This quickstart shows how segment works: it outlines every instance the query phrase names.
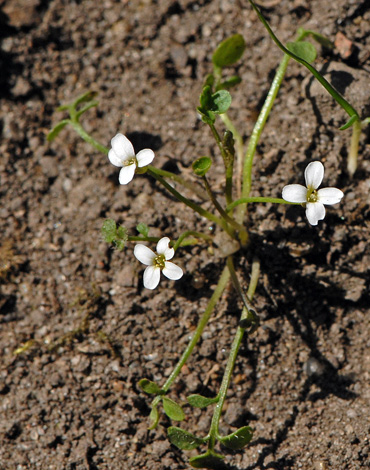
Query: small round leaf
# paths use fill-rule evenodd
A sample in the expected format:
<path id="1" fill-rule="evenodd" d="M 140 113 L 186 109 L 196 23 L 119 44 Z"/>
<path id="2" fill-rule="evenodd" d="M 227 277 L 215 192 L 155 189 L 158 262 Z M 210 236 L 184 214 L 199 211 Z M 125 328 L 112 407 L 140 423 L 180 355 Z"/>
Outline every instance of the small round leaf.
<path id="1" fill-rule="evenodd" d="M 195 161 L 193 162 L 192 166 L 194 173 L 198 176 L 204 176 L 209 170 L 212 164 L 212 162 L 211 158 L 205 156 L 199 158 Z"/>
<path id="2" fill-rule="evenodd" d="M 240 34 L 236 34 L 221 42 L 215 51 L 212 57 L 212 61 L 215 66 L 221 68 L 229 66 L 237 62 L 242 56 L 246 47 L 244 39 Z"/>
<path id="3" fill-rule="evenodd" d="M 217 114 L 222 114 L 226 112 L 229 108 L 231 104 L 232 99 L 230 93 L 226 90 L 220 90 L 218 91 L 212 95 L 212 107 L 209 109 L 213 112 Z"/>

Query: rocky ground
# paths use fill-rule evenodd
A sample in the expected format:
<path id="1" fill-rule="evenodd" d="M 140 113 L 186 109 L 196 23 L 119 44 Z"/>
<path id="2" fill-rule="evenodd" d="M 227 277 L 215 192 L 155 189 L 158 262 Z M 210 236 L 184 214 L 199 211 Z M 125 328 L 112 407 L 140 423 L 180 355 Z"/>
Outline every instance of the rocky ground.
<path id="1" fill-rule="evenodd" d="M 211 180 L 222 200 L 221 160 L 209 131 L 195 112 L 203 79 L 211 70 L 211 55 L 218 42 L 235 33 L 244 35 L 248 48 L 237 70 L 244 82 L 235 90 L 230 115 L 246 138 L 250 133 L 281 57 L 246 0 L 49 0 L 1 0 L 0 153 L 0 332 L 1 381 L 0 470 L 185 469 L 191 452 L 180 452 L 166 440 L 167 418 L 161 418 L 159 429 L 147 431 L 150 400 L 136 386 L 142 376 L 163 383 L 185 347 L 216 283 L 224 261 L 197 247 L 180 250 L 175 259 L 186 271 L 182 281 L 163 281 L 154 292 L 142 288 L 142 266 L 135 260 L 130 247 L 124 252 L 113 251 L 102 239 L 99 228 L 108 216 L 133 231 L 138 222 L 148 223 L 154 236 L 175 237 L 188 228 L 207 229 L 206 222 L 168 197 L 149 176 L 139 176 L 127 187 L 119 186 L 117 169 L 67 127 L 51 145 L 46 139 L 47 133 L 64 115 L 55 109 L 91 89 L 99 92 L 99 107 L 89 111 L 83 120 L 86 129 L 107 147 L 117 131 L 126 134 L 138 149 L 150 146 L 156 153 L 156 167 L 184 173 L 192 182 L 191 162 L 200 155 L 211 155 L 215 162 Z M 255 429 L 254 441 L 243 451 L 225 451 L 225 462 L 232 469 L 358 470 L 370 468 L 369 235 L 370 144 L 368 131 L 362 132 L 358 170 L 351 179 L 345 167 L 351 132 L 337 129 L 346 122 L 346 114 L 314 82 L 306 69 L 292 62 L 257 151 L 252 194 L 279 197 L 285 183 L 303 183 L 303 171 L 309 161 L 320 160 L 325 164 L 325 186 L 338 186 L 346 194 L 339 207 L 328 208 L 327 218 L 315 228 L 308 225 L 301 207 L 254 206 L 249 213 L 251 244 L 237 259 L 237 273 L 247 287 L 252 259 L 256 256 L 261 260 L 261 275 L 254 304 L 262 319 L 260 330 L 242 344 L 220 429 L 226 434 L 247 423 Z M 366 0 L 260 0 L 263 13 L 283 43 L 293 39 L 299 25 L 320 32 L 336 42 L 335 50 L 320 50 L 315 64 L 364 116 L 370 115 L 370 9 Z M 183 402 L 189 393 L 217 394 L 228 351 L 237 326 L 239 307 L 231 287 L 224 295 L 199 344 L 169 396 Z M 186 408 L 185 428 L 202 436 L 208 432 L 211 412 Z"/>

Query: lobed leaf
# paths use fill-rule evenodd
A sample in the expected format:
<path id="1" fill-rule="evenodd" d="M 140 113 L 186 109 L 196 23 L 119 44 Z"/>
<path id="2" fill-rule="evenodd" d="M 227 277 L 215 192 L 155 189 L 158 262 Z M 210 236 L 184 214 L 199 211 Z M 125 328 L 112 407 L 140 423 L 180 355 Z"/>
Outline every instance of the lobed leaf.
<path id="1" fill-rule="evenodd" d="M 112 243 L 115 239 L 117 230 L 116 229 L 116 222 L 112 219 L 106 219 L 103 223 L 103 225 L 101 229 L 101 232 L 103 236 L 104 241 L 108 243 Z"/>
<path id="2" fill-rule="evenodd" d="M 148 237 L 149 231 L 149 227 L 144 223 L 140 223 L 136 226 L 136 230 L 145 237 Z"/>

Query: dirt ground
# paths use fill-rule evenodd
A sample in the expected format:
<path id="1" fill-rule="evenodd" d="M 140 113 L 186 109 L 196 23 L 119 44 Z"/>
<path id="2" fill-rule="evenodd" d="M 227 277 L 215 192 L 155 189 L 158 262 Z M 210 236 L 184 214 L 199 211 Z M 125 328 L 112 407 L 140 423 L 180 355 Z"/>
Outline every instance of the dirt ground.
<path id="1" fill-rule="evenodd" d="M 1 140 L 0 157 L 0 332 L 1 377 L 0 382 L 0 470 L 186 469 L 188 458 L 197 452 L 181 452 L 165 438 L 169 421 L 162 416 L 158 430 L 147 431 L 150 399 L 137 389 L 138 379 L 145 377 L 163 383 L 185 347 L 216 283 L 224 262 L 199 248 L 179 250 L 175 259 L 186 271 L 181 282 L 163 281 L 154 292 L 142 288 L 142 267 L 134 258 L 131 247 L 121 254 L 102 241 L 100 230 L 104 218 L 111 217 L 133 231 L 139 221 L 152 226 L 152 234 L 174 237 L 190 228 L 208 228 L 204 220 L 181 208 L 147 176 L 136 177 L 128 187 L 118 185 L 118 170 L 67 127 L 51 145 L 45 140 L 49 130 L 64 115 L 54 110 L 92 88 L 99 92 L 100 107 L 87 113 L 82 123 L 105 146 L 118 131 L 127 134 L 137 148 L 154 148 L 158 167 L 191 175 L 191 162 L 200 155 L 211 155 L 219 168 L 223 164 L 208 130 L 195 111 L 203 78 L 211 69 L 210 59 L 216 44 L 233 33 L 243 34 L 249 47 L 237 69 L 244 81 L 234 92 L 230 114 L 245 136 L 249 135 L 281 56 L 245 0 L 1 0 L 0 99 Z M 338 186 L 346 195 L 338 208 L 328 208 L 326 219 L 315 228 L 308 225 L 301 207 L 254 206 L 250 212 L 251 246 L 237 258 L 237 271 L 246 288 L 253 256 L 260 258 L 262 270 L 255 301 L 263 322 L 256 334 L 243 342 L 220 428 L 224 434 L 249 423 L 255 430 L 253 442 L 242 451 L 225 451 L 225 462 L 234 470 L 270 469 L 351 470 L 370 469 L 370 330 L 369 326 L 370 148 L 369 132 L 362 133 L 358 171 L 351 180 L 346 172 L 346 158 L 351 132 L 337 129 L 346 122 L 346 114 L 315 84 L 305 69 L 292 62 L 258 149 L 252 194 L 279 197 L 285 183 L 303 183 L 303 170 L 309 161 L 320 160 L 325 164 L 325 186 Z M 370 115 L 370 9 L 367 0 L 260 0 L 266 17 L 283 43 L 293 39 L 299 25 L 320 32 L 334 41 L 340 32 L 352 42 L 352 49 L 320 50 L 316 65 L 364 116 Z M 230 288 L 218 306 L 199 345 L 169 395 L 183 402 L 190 393 L 217 394 L 228 351 L 237 326 L 239 307 Z M 212 411 L 187 408 L 183 427 L 203 437 L 207 432 Z M 213 171 L 213 183 L 221 195 L 221 172 Z"/>

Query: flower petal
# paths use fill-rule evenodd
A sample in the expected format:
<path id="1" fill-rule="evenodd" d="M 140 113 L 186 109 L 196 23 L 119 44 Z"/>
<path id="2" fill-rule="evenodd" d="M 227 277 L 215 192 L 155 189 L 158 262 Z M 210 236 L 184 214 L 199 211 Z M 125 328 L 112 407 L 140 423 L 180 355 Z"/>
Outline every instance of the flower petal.
<path id="1" fill-rule="evenodd" d="M 111 141 L 111 145 L 116 155 L 120 158 L 124 160 L 128 159 L 135 156 L 135 154 L 134 149 L 132 144 L 123 134 L 119 133 L 114 137 L 113 137 Z"/>
<path id="2" fill-rule="evenodd" d="M 323 179 L 324 175 L 324 167 L 321 162 L 317 161 L 316 162 L 312 162 L 306 167 L 305 172 L 305 176 L 306 186 L 309 187 L 316 189 L 319 187 Z"/>
<path id="3" fill-rule="evenodd" d="M 137 153 L 136 158 L 138 163 L 138 167 L 143 167 L 149 165 L 153 160 L 155 156 L 154 152 L 150 149 L 143 149 Z"/>
<path id="4" fill-rule="evenodd" d="M 325 209 L 324 205 L 320 202 L 316 202 L 314 203 L 307 203 L 306 210 L 306 216 L 310 224 L 314 226 L 317 225 L 319 220 L 323 220 L 325 216 Z"/>
<path id="5" fill-rule="evenodd" d="M 156 266 L 149 266 L 144 270 L 143 281 L 144 287 L 145 287 L 152 290 L 154 289 L 158 286 L 160 278 L 160 268 Z"/>
<path id="6" fill-rule="evenodd" d="M 323 188 L 318 191 L 318 193 L 319 201 L 324 204 L 329 205 L 335 204 L 340 202 L 344 195 L 344 193 L 340 190 L 336 188 Z"/>
<path id="7" fill-rule="evenodd" d="M 158 241 L 157 245 L 156 250 L 158 254 L 162 254 L 164 255 L 166 260 L 172 259 L 175 253 L 174 249 L 169 247 L 170 240 L 168 237 L 164 237 Z"/>
<path id="8" fill-rule="evenodd" d="M 303 203 L 307 202 L 307 188 L 302 185 L 296 184 L 292 184 L 284 187 L 282 193 L 282 198 L 288 202 Z"/>
<path id="9" fill-rule="evenodd" d="M 135 172 L 136 168 L 136 164 L 132 162 L 132 164 L 125 166 L 123 166 L 120 172 L 119 177 L 119 181 L 121 185 L 123 185 L 127 184 L 133 179 Z"/>
<path id="10" fill-rule="evenodd" d="M 117 156 L 113 149 L 110 149 L 108 154 L 108 158 L 111 164 L 112 164 L 117 167 L 121 167 L 123 166 L 122 159 Z"/>
<path id="11" fill-rule="evenodd" d="M 175 264 L 171 262 L 165 261 L 165 266 L 162 271 L 165 276 L 169 279 L 173 280 L 177 280 L 181 278 L 183 275 L 183 271 L 180 267 Z"/>
<path id="12" fill-rule="evenodd" d="M 156 255 L 151 249 L 146 246 L 141 244 L 136 244 L 134 250 L 134 255 L 139 261 L 145 265 L 149 265 L 147 266 L 153 265 L 153 261 L 156 256 Z"/>

